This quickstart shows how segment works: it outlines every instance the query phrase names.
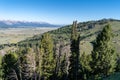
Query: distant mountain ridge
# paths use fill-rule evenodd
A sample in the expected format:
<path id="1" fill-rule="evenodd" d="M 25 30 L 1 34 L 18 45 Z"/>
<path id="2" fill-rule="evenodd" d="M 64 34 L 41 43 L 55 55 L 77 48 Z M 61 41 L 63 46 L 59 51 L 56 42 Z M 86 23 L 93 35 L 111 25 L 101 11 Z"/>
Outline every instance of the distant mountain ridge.
<path id="1" fill-rule="evenodd" d="M 45 22 L 33 22 L 23 21 L 19 21 L 5 20 L 0 20 L 0 28 L 13 28 L 26 27 L 60 27 L 60 25 L 56 25 Z"/>

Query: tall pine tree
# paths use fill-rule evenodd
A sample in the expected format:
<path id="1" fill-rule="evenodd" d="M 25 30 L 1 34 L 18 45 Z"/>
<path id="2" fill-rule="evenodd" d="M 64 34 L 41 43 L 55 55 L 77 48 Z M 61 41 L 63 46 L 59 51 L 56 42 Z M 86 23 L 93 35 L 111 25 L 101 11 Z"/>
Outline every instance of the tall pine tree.
<path id="1" fill-rule="evenodd" d="M 42 58 L 41 67 L 41 72 L 42 78 L 46 80 L 50 79 L 54 72 L 55 64 L 54 58 L 53 45 L 53 41 L 51 36 L 49 35 L 51 34 L 45 33 L 42 37 L 40 44 L 40 50 Z"/>
<path id="2" fill-rule="evenodd" d="M 72 80 L 78 80 L 79 75 L 78 71 L 79 73 L 78 69 L 79 71 L 79 56 L 80 58 L 79 53 L 79 38 L 81 37 L 78 36 L 77 29 L 77 21 L 74 21 L 72 26 L 71 39 L 71 53 L 70 60 L 69 73 L 69 79 Z"/>
<path id="3" fill-rule="evenodd" d="M 104 77 L 108 75 L 113 72 L 114 72 L 114 69 L 116 65 L 116 54 L 114 48 L 112 44 L 112 38 L 113 36 L 111 28 L 109 25 L 106 25 L 103 29 L 101 33 L 99 34 L 98 35 L 95 42 L 93 47 L 92 58 L 92 65 L 91 65 L 93 70 L 93 74 L 94 74 L 96 79 L 98 79 L 98 77 Z"/>

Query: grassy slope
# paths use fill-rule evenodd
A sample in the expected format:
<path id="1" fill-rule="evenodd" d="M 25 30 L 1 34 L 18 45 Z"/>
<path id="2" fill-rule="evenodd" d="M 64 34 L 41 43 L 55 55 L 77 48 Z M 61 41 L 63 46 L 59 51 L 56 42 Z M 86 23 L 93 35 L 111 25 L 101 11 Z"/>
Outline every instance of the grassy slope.
<path id="1" fill-rule="evenodd" d="M 105 19 L 97 21 L 92 21 L 80 23 L 78 25 L 78 30 L 81 36 L 81 51 L 83 52 L 85 51 L 87 53 L 91 53 L 92 48 L 92 44 L 91 44 L 95 39 L 97 35 L 102 29 L 104 26 L 105 25 L 109 23 L 111 26 L 113 30 L 114 35 L 115 35 L 113 40 L 113 44 L 114 44 L 116 48 L 118 53 L 120 52 L 120 48 L 119 50 L 120 46 L 120 21 L 116 20 Z M 53 38 L 56 43 L 62 40 L 63 41 L 67 44 L 71 43 L 70 42 L 70 40 L 71 26 L 69 25 L 64 27 L 63 27 L 56 30 L 51 31 L 47 32 L 50 33 L 53 37 Z M 19 44 L 24 44 L 29 43 L 33 42 L 31 43 L 38 43 L 41 37 L 41 35 L 37 35 L 33 37 L 23 41 L 19 42 Z M 92 28 L 89 28 L 89 26 L 91 26 L 92 24 Z"/>

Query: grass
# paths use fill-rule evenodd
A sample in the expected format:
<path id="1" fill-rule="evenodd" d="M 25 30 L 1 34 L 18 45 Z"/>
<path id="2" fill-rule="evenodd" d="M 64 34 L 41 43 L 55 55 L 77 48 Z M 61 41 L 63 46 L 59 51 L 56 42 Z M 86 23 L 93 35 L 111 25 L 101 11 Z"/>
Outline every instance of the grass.
<path id="1" fill-rule="evenodd" d="M 92 46 L 93 45 L 90 45 L 93 40 L 95 40 L 98 32 L 101 31 L 105 24 L 101 25 L 97 25 L 99 24 L 95 25 L 95 27 L 91 29 L 89 29 L 85 31 L 84 30 L 81 34 L 81 36 L 85 36 L 85 39 L 84 37 L 83 41 L 87 41 L 87 43 L 83 43 L 83 45 L 81 45 L 82 47 L 81 51 L 82 50 L 88 53 L 89 53 L 90 53 L 92 49 L 91 50 Z M 118 35 L 116 36 L 114 36 L 113 41 L 113 45 L 114 45 L 117 52 L 118 53 L 120 53 L 120 48 L 119 50 L 120 46 L 120 22 L 116 21 L 111 22 L 109 23 L 112 28 L 113 32 L 114 35 Z M 88 37 L 88 35 L 89 35 L 89 36 Z M 83 49 L 83 47 L 84 47 L 84 48 Z M 88 51 L 89 51 L 90 52 L 88 52 Z"/>
<path id="2" fill-rule="evenodd" d="M 36 35 L 46 32 L 50 30 L 54 30 L 56 28 L 8 28 L 4 29 L 0 29 L 0 44 L 8 44 L 9 42 L 9 44 L 13 43 L 17 43 L 18 42 L 26 39 L 35 35 Z"/>

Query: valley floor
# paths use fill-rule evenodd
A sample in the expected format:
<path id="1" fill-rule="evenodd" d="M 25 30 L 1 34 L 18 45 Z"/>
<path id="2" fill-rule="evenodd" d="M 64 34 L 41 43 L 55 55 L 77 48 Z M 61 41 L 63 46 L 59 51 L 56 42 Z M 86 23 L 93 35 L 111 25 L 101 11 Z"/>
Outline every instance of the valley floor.
<path id="1" fill-rule="evenodd" d="M 40 34 L 51 30 L 58 29 L 56 28 L 52 28 L 54 27 L 49 28 L 45 27 L 42 28 L 38 27 L 32 28 L 34 27 L 30 27 L 28 28 L 1 28 L 0 31 L 0 44 L 5 44 L 16 43 L 20 41 L 24 40 L 29 37 L 31 37 L 35 35 Z"/>

